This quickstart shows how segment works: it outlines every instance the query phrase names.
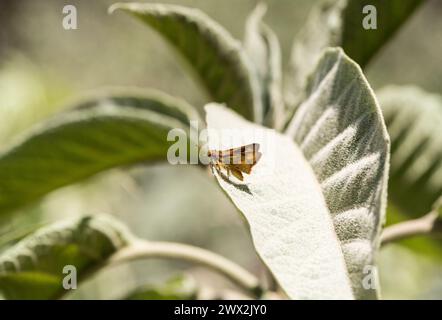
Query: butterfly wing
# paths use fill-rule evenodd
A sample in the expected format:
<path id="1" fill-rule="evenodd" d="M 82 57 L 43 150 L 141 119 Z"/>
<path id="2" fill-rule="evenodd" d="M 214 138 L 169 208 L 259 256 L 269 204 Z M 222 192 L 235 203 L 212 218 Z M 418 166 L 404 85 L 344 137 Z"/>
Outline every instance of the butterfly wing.
<path id="1" fill-rule="evenodd" d="M 209 150 L 209 155 L 212 159 L 212 160 L 216 165 L 218 171 L 221 167 L 227 171 L 227 174 L 231 174 L 241 181 L 243 181 L 243 173 L 250 174 L 253 166 L 258 162 L 262 155 L 259 151 L 260 144 L 255 143 L 247 145 L 236 148 L 229 149 L 221 151 L 213 150 Z"/>
<path id="2" fill-rule="evenodd" d="M 231 165 L 230 163 L 228 166 L 235 169 L 245 173 L 249 175 L 251 171 L 253 166 L 258 162 L 262 154 L 258 152 L 258 153 L 254 154 L 252 153 L 246 154 L 244 158 L 241 159 L 241 161 L 235 161 L 235 159 L 232 160 L 234 160 Z"/>
<path id="3" fill-rule="evenodd" d="M 257 163 L 260 158 L 262 154 L 258 151 L 259 149 L 259 144 L 253 144 L 247 145 L 239 148 L 226 150 L 219 153 L 218 158 L 219 161 L 225 164 L 242 164 L 244 163 L 253 165 Z"/>

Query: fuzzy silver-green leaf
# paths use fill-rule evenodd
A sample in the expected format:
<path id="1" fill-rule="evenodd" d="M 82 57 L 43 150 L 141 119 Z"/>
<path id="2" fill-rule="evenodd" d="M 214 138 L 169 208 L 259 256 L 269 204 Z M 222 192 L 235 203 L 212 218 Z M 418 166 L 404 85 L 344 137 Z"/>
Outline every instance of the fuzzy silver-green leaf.
<path id="1" fill-rule="evenodd" d="M 300 147 L 304 155 L 312 167 L 320 183 L 343 250 L 356 298 L 363 299 L 377 297 L 376 288 L 363 288 L 363 281 L 369 267 L 375 267 L 375 258 L 379 243 L 379 236 L 385 213 L 389 155 L 389 139 L 381 111 L 374 95 L 359 66 L 345 55 L 341 49 L 327 49 L 323 54 L 317 67 L 309 79 L 306 94 L 307 99 L 301 104 L 290 123 L 287 132 Z"/>
<path id="2" fill-rule="evenodd" d="M 319 184 L 312 169 L 297 146 L 290 137 L 248 122 L 232 111 L 216 104 L 206 106 L 210 148 L 220 150 L 252 143 L 259 143 L 262 156 L 249 175 L 245 175 L 244 181 L 240 181 L 232 176 L 226 177 L 226 172 L 215 173 L 218 182 L 245 218 L 249 227 L 257 253 L 268 267 L 284 291 L 293 299 L 354 299 L 341 247 L 333 227 L 332 220 Z"/>

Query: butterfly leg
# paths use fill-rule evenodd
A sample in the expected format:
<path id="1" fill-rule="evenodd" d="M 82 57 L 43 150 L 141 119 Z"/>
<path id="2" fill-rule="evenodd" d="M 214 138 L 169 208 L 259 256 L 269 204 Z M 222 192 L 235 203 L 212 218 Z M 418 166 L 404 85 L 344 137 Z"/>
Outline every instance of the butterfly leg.
<path id="1" fill-rule="evenodd" d="M 215 163 L 214 165 L 215 169 L 219 175 L 221 172 L 221 165 L 220 167 L 219 163 Z"/>

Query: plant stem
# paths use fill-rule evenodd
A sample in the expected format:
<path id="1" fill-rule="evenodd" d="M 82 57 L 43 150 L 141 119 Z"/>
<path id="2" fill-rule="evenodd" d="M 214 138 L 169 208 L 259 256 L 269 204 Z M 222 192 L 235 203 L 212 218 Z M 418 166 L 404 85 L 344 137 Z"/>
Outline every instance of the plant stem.
<path id="1" fill-rule="evenodd" d="M 435 222 L 438 218 L 437 213 L 433 211 L 419 218 L 399 223 L 386 228 L 382 233 L 381 242 L 382 246 L 392 242 L 406 238 L 415 236 L 419 235 L 430 234 L 435 230 Z"/>
<path id="2" fill-rule="evenodd" d="M 151 242 L 143 240 L 137 240 L 132 244 L 117 252 L 108 259 L 102 267 L 120 264 L 121 263 L 141 259 L 161 258 L 185 260 L 194 263 L 200 264 L 224 275 L 237 285 L 256 297 L 262 296 L 263 290 L 257 278 L 252 274 L 238 265 L 227 259 L 210 251 L 192 246 L 177 243 L 165 242 Z"/>

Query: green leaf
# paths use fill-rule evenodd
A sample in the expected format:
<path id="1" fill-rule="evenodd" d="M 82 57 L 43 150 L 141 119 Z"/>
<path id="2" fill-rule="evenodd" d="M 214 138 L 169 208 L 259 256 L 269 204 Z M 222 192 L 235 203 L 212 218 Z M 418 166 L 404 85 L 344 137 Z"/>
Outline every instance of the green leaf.
<path id="1" fill-rule="evenodd" d="M 292 78 L 288 93 L 291 104 L 296 106 L 303 99 L 299 95 L 304 88 L 307 76 L 311 73 L 325 48 L 339 46 L 343 48 L 346 53 L 363 68 L 369 61 L 392 36 L 424 0 L 327 0 L 319 3 L 312 11 L 304 27 L 296 38 L 292 50 L 290 75 Z M 368 15 L 363 13 L 363 8 L 367 5 L 374 5 L 377 10 L 377 29 L 371 29 L 367 30 L 363 28 L 362 21 Z"/>
<path id="2" fill-rule="evenodd" d="M 123 98 L 119 95 L 94 99 L 80 103 L 83 107 L 59 115 L 39 125 L 22 137 L 0 155 L 0 215 L 8 211 L 29 203 L 57 188 L 77 182 L 109 168 L 143 162 L 165 161 L 169 146 L 175 141 L 167 141 L 168 132 L 172 129 L 181 129 L 179 137 L 188 140 L 189 123 L 184 120 L 185 115 L 194 116 L 180 100 L 154 95 L 150 97 L 132 98 Z"/>
<path id="3" fill-rule="evenodd" d="M 274 131 L 248 122 L 230 110 L 216 104 L 209 104 L 206 108 L 209 139 L 209 148 L 214 149 L 224 149 L 251 143 L 260 143 L 262 156 L 250 175 L 245 177 L 245 181 L 241 182 L 232 177 L 228 178 L 221 172 L 215 175 L 220 185 L 246 219 L 258 254 L 271 271 L 284 291 L 293 299 L 352 299 L 353 295 L 342 252 L 319 184 L 310 166 L 299 149 L 290 138 Z"/>
<path id="4" fill-rule="evenodd" d="M 240 42 L 236 40 L 221 26 L 205 14 L 197 9 L 190 8 L 174 5 L 139 3 L 116 3 L 108 11 L 123 10 L 132 14 L 154 29 L 173 45 L 190 64 L 195 72 L 199 77 L 214 101 L 226 103 L 233 109 L 247 118 L 262 122 L 262 108 L 258 84 L 253 67 L 242 47 Z"/>
<path id="5" fill-rule="evenodd" d="M 342 19 L 341 45 L 345 52 L 354 60 L 363 67 L 368 63 L 384 44 L 386 44 L 395 33 L 421 4 L 425 2 L 425 0 L 351 0 L 347 0 L 347 3 L 341 15 Z M 377 16 L 377 29 L 371 29 L 367 30 L 362 27 L 362 19 L 368 15 L 363 12 L 363 8 L 367 5 L 371 5 L 376 8 Z"/>
<path id="6" fill-rule="evenodd" d="M 389 225 L 425 215 L 432 209 L 434 203 L 442 193 L 442 159 L 441 134 L 440 124 L 442 120 L 442 98 L 438 95 L 428 93 L 414 86 L 388 86 L 378 91 L 378 97 L 383 110 L 387 125 L 392 141 L 391 171 L 389 187 L 389 199 L 392 205 L 389 206 L 387 221 Z M 423 255 L 442 260 L 441 244 L 440 239 L 420 236 L 402 240 L 397 242 Z"/>
<path id="7" fill-rule="evenodd" d="M 276 35 L 262 20 L 267 8 L 263 3 L 260 3 L 250 15 L 247 20 L 245 38 L 244 42 L 246 51 L 252 60 L 257 71 L 260 85 L 264 111 L 264 124 L 271 127 L 278 128 L 282 127 L 284 120 L 284 106 L 282 98 L 282 76 L 281 51 L 278 39 Z"/>
<path id="8" fill-rule="evenodd" d="M 362 286 L 362 279 L 367 275 L 366 266 L 375 265 L 375 256 L 379 246 L 379 235 L 385 214 L 389 156 L 389 139 L 381 112 L 374 95 L 359 66 L 345 55 L 341 49 L 328 49 L 324 53 L 308 84 L 306 92 L 307 99 L 300 105 L 287 130 L 287 134 L 293 137 L 313 169 L 319 181 L 340 241 L 352 282 L 354 293 L 357 298 L 372 298 L 376 296 L 375 290 L 365 290 Z"/>
<path id="9" fill-rule="evenodd" d="M 76 270 L 77 280 L 102 263 L 112 254 L 124 246 L 130 241 L 131 237 L 124 227 L 107 217 L 95 216 L 65 221 L 43 228 L 24 239 L 17 244 L 0 255 L 0 294 L 7 299 L 52 299 L 57 298 L 67 292 L 63 287 L 63 278 L 68 275 L 62 272 L 65 266 L 74 266 Z"/>
<path id="10" fill-rule="evenodd" d="M 125 299 L 128 300 L 195 300 L 197 296 L 197 289 L 196 284 L 193 278 L 186 276 L 181 275 L 170 279 L 163 284 L 157 285 L 149 285 L 139 288 L 133 292 L 128 295 Z"/>
<path id="11" fill-rule="evenodd" d="M 195 108 L 184 101 L 168 95 L 158 90 L 133 87 L 115 87 L 98 90 L 71 103 L 70 109 L 85 109 L 101 105 L 111 104 L 123 108 L 125 107 L 151 111 L 173 118 L 179 121 L 185 126 L 189 126 L 191 121 L 195 121 L 202 122 L 201 118 Z"/>
<path id="12" fill-rule="evenodd" d="M 433 203 L 442 195 L 442 97 L 435 94 L 430 94 L 416 87 L 408 86 L 390 86 L 378 91 L 378 97 L 382 107 L 392 142 L 391 157 L 391 170 L 389 188 L 389 197 L 399 209 L 410 218 L 415 218 L 423 215 L 431 211 Z"/>

